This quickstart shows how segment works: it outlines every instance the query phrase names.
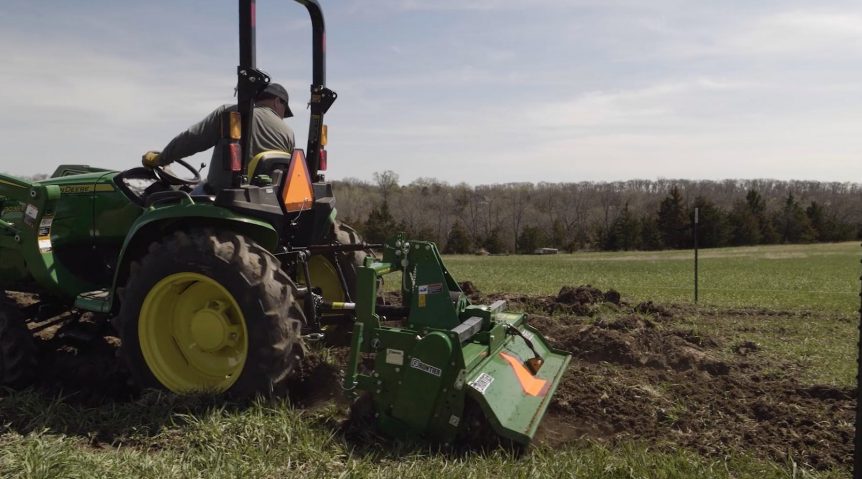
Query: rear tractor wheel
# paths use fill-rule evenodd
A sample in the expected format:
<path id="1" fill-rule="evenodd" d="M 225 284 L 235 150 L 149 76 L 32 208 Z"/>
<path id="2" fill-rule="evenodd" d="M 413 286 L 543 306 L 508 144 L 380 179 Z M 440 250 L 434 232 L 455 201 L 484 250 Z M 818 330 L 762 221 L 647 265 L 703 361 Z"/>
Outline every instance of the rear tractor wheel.
<path id="1" fill-rule="evenodd" d="M 313 286 L 320 289 L 321 294 L 326 301 L 335 302 L 356 301 L 357 268 L 362 266 L 365 256 L 374 256 L 371 250 L 364 251 L 353 251 L 311 255 L 308 261 L 309 272 L 312 279 Z M 327 240 L 333 243 L 343 245 L 351 245 L 364 243 L 361 237 L 352 227 L 336 220 L 333 224 Z M 348 337 L 353 326 L 352 322 L 338 321 L 323 326 L 329 345 L 343 345 L 348 343 Z M 297 274 L 297 282 L 304 285 L 306 281 L 304 273 L 301 269 Z M 344 278 L 343 284 L 339 272 L 339 267 Z"/>
<path id="2" fill-rule="evenodd" d="M 302 356 L 300 332 L 305 320 L 300 303 L 295 300 L 295 286 L 273 255 L 250 239 L 232 232 L 207 229 L 189 233 L 179 232 L 150 245 L 148 254 L 132 265 L 120 311 L 120 332 L 122 340 L 122 353 L 134 376 L 142 386 L 167 389 L 175 393 L 212 392 L 238 397 L 284 393 L 286 383 Z"/>
<path id="3" fill-rule="evenodd" d="M 25 323 L 25 319 L 16 306 L 4 300 L 0 291 L 0 386 L 18 388 L 24 387 L 30 384 L 35 377 L 36 369 L 36 357 L 34 341 Z"/>
<path id="4" fill-rule="evenodd" d="M 323 296 L 326 300 L 336 302 L 346 301 L 348 296 L 355 302 L 357 273 L 357 268 L 362 266 L 365 257 L 374 254 L 369 250 L 364 251 L 354 251 L 320 254 L 313 255 L 309 258 L 308 265 L 315 288 L 320 288 Z M 364 243 L 361 236 L 351 227 L 339 221 L 334 221 L 327 239 L 332 243 L 342 245 L 351 245 Z M 300 270 L 298 274 L 298 282 L 305 284 L 304 273 Z M 344 283 L 343 285 L 338 273 L 339 266 L 344 276 Z"/>

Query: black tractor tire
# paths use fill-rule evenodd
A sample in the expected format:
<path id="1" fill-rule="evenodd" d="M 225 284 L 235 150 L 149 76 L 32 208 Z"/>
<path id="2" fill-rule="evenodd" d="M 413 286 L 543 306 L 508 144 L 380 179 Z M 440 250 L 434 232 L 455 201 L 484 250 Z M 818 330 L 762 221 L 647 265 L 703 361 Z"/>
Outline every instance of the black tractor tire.
<path id="1" fill-rule="evenodd" d="M 25 319 L 16 306 L 8 302 L 0 296 L 0 386 L 14 388 L 22 388 L 31 384 L 36 376 L 36 368 L 37 364 L 35 344 L 32 336 L 25 323 Z"/>
<path id="2" fill-rule="evenodd" d="M 150 244 L 147 254 L 131 264 L 129 278 L 124 289 L 119 318 L 119 332 L 122 340 L 121 355 L 140 386 L 159 389 L 169 389 L 159 382 L 147 364 L 141 348 L 138 325 L 141 308 L 150 290 L 162 279 L 177 273 L 196 273 L 214 280 L 231 294 L 241 310 L 247 329 L 247 354 L 244 365 L 237 379 L 223 393 L 229 397 L 239 399 L 286 394 L 286 384 L 304 356 L 301 333 L 305 318 L 300 302 L 296 300 L 296 285 L 280 267 L 280 262 L 267 250 L 246 236 L 231 231 L 208 229 L 191 231 L 177 231 L 163 239 Z"/>

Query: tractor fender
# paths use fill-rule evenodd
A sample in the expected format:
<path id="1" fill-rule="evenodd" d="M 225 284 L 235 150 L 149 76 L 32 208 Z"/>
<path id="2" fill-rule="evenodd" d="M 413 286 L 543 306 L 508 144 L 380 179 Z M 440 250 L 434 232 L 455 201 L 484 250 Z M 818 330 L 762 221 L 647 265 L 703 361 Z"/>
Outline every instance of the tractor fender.
<path id="1" fill-rule="evenodd" d="M 187 229 L 212 228 L 218 230 L 230 230 L 249 237 L 269 251 L 274 251 L 278 244 L 278 234 L 274 227 L 266 222 L 240 215 L 227 209 L 206 203 L 195 203 L 185 200 L 175 204 L 149 208 L 131 226 L 119 254 L 111 289 L 111 312 L 116 312 L 119 306 L 118 288 L 123 287 L 128 277 L 131 263 L 146 254 L 150 244 L 178 230 Z"/>

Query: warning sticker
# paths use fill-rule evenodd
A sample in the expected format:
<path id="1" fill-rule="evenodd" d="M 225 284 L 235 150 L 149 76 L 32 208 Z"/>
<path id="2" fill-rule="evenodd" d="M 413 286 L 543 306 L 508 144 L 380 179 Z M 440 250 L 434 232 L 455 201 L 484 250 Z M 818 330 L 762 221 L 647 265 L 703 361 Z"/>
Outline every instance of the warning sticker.
<path id="1" fill-rule="evenodd" d="M 443 290 L 443 284 L 441 283 L 433 283 L 435 284 L 431 284 L 427 285 L 427 288 L 428 294 L 438 294 L 442 292 Z"/>
<path id="2" fill-rule="evenodd" d="M 481 394 L 484 395 L 489 386 L 491 385 L 494 380 L 494 378 L 488 374 L 482 372 L 478 377 L 469 383 L 470 386 Z"/>
<path id="3" fill-rule="evenodd" d="M 38 246 L 41 253 L 46 253 L 52 251 L 52 246 L 50 234 L 53 219 L 53 215 L 45 215 L 40 222 L 38 230 Z"/>
<path id="4" fill-rule="evenodd" d="M 397 365 L 399 366 L 403 365 L 404 361 L 404 351 L 396 349 L 386 349 L 386 356 L 385 360 L 387 364 Z"/>
<path id="5" fill-rule="evenodd" d="M 418 285 L 418 307 L 423 308 L 426 306 L 426 297 L 428 293 L 428 285 Z"/>
<path id="6" fill-rule="evenodd" d="M 410 367 L 438 377 L 442 375 L 441 369 L 423 362 L 417 358 L 412 358 L 410 362 Z"/>
<path id="7" fill-rule="evenodd" d="M 53 216 L 49 215 L 45 215 L 40 222 L 38 234 L 40 236 L 50 236 L 50 231 L 52 224 L 53 220 Z"/>
<path id="8" fill-rule="evenodd" d="M 39 237 L 38 242 L 40 253 L 46 253 L 52 251 L 52 245 L 50 237 Z"/>
<path id="9" fill-rule="evenodd" d="M 36 206 L 31 204 L 27 204 L 25 211 L 24 219 L 25 223 L 29 226 L 33 226 L 36 218 L 38 217 L 39 211 Z"/>

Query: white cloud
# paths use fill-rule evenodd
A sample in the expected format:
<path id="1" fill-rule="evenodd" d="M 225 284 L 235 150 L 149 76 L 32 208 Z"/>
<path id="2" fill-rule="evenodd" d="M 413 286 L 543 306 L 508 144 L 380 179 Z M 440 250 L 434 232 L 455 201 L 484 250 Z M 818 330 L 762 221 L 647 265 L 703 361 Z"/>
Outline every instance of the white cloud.
<path id="1" fill-rule="evenodd" d="M 762 176 L 854 180 L 862 179 L 862 136 L 857 132 L 862 116 L 851 102 L 862 94 L 858 80 L 862 53 L 862 12 L 859 5 L 832 0 L 817 8 L 792 0 L 749 3 L 735 0 L 725 2 L 558 0 L 496 0 L 460 1 L 380 0 L 372 10 L 366 1 L 328 5 L 330 84 L 341 96 L 326 119 L 330 125 L 331 177 L 369 177 L 371 172 L 395 168 L 405 182 L 422 175 L 475 183 L 528 180 L 568 181 L 657 177 L 720 178 Z M 38 3 L 33 17 L 0 15 L 0 101 L 10 113 L 0 119 L 0 129 L 13 140 L 9 157 L 0 168 L 26 174 L 50 171 L 57 162 L 85 162 L 118 168 L 134 164 L 144 150 L 158 147 L 218 104 L 231 101 L 236 56 L 234 18 L 206 11 L 193 26 L 185 16 L 161 18 L 165 5 L 155 0 L 134 7 L 111 7 L 107 18 L 94 9 L 67 19 L 59 8 Z M 304 144 L 310 46 L 305 12 L 296 6 L 261 14 L 259 63 L 290 89 L 297 118 L 289 121 Z M 235 7 L 223 0 L 212 8 L 235 15 Z M 146 36 L 133 26 L 154 24 L 158 31 Z M 211 22 L 219 28 L 198 30 Z"/>
<path id="2" fill-rule="evenodd" d="M 809 54 L 831 56 L 837 50 L 842 55 L 862 53 L 862 15 L 847 13 L 838 14 L 807 11 L 792 11 L 779 13 L 759 19 L 729 39 L 727 46 L 739 54 L 753 53 L 760 54 Z"/>
<path id="3" fill-rule="evenodd" d="M 691 59 L 718 57 L 725 59 L 749 59 L 759 57 L 772 62 L 781 57 L 785 61 L 801 61 L 805 57 L 820 62 L 836 58 L 845 61 L 862 53 L 862 11 L 857 7 L 838 12 L 821 10 L 782 10 L 750 15 L 722 15 L 702 21 L 692 19 L 688 16 L 678 18 L 671 25 L 662 20 L 642 21 L 644 27 L 664 37 L 660 47 L 661 52 L 672 57 Z"/>
<path id="4" fill-rule="evenodd" d="M 690 80 L 661 83 L 640 88 L 612 91 L 590 91 L 572 98 L 546 102 L 528 110 L 527 120 L 538 127 L 580 128 L 598 131 L 604 129 L 625 127 L 654 132 L 657 128 L 678 128 L 690 123 L 689 113 L 694 103 L 704 104 L 708 97 L 731 95 L 760 87 L 755 83 L 733 80 L 706 78 L 696 78 Z"/>

